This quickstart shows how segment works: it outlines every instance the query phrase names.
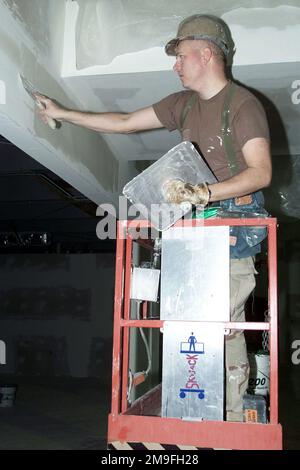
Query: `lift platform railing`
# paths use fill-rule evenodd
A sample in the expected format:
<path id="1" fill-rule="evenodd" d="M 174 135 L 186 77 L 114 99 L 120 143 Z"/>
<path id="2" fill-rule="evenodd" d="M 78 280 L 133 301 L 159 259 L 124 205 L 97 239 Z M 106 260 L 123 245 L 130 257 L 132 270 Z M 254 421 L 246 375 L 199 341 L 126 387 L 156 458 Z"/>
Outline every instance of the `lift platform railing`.
<path id="1" fill-rule="evenodd" d="M 151 229 L 151 225 L 148 221 L 140 220 L 129 221 L 125 220 L 118 222 L 116 261 L 113 349 L 112 392 L 111 412 L 109 416 L 108 442 L 117 441 L 136 441 L 158 442 L 173 443 L 175 438 L 179 443 L 195 445 L 201 447 L 219 447 L 241 449 L 282 449 L 282 431 L 281 426 L 278 422 L 278 331 L 277 308 L 277 220 L 273 218 L 216 218 L 214 219 L 191 219 L 177 222 L 176 226 L 188 227 L 219 226 L 262 226 L 267 228 L 268 272 L 268 298 L 269 322 L 215 322 L 223 325 L 223 329 L 268 331 L 269 335 L 270 369 L 270 404 L 269 423 L 265 424 L 257 423 L 242 423 L 209 421 L 201 422 L 189 422 L 178 419 L 147 416 L 132 416 L 128 407 L 127 396 L 129 361 L 129 330 L 136 327 L 149 328 L 163 328 L 164 321 L 151 319 L 130 320 L 130 290 L 133 241 L 135 241 L 152 250 L 153 244 L 150 239 L 132 239 L 130 230 L 145 229 Z M 189 426 L 195 437 L 188 432 Z M 163 429 L 162 433 L 157 431 Z"/>

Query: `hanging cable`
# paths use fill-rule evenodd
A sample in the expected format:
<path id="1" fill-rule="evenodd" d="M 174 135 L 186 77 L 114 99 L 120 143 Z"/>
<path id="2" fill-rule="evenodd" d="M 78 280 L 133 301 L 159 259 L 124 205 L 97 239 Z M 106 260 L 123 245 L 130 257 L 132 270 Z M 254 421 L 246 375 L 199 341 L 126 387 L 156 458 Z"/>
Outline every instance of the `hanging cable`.
<path id="1" fill-rule="evenodd" d="M 143 328 L 139 327 L 139 331 L 144 344 L 147 356 L 148 366 L 147 364 L 147 369 L 142 371 L 133 373 L 130 368 L 128 373 L 129 375 L 129 383 L 127 393 L 127 399 L 130 404 L 131 402 L 130 396 L 133 387 L 138 385 L 146 380 L 150 372 L 152 365 L 150 350 Z M 140 307 L 142 303 L 141 299 L 136 301 L 137 307 L 137 319 L 141 319 L 140 312 Z"/>

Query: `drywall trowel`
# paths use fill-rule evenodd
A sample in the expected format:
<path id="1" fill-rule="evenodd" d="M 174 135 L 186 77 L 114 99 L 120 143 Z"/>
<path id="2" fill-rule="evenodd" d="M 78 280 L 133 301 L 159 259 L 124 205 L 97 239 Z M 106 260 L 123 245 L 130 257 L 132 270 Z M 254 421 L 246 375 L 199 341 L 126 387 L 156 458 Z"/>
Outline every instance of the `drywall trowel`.
<path id="1" fill-rule="evenodd" d="M 39 95 L 39 93 L 29 81 L 21 75 L 20 76 L 23 86 L 26 91 L 31 97 L 34 101 L 37 107 L 41 109 L 44 109 L 44 105 L 38 100 L 35 94 L 38 93 Z M 47 119 L 47 123 L 52 130 L 53 128 L 53 130 L 57 128 L 57 121 L 50 117 L 48 118 Z"/>

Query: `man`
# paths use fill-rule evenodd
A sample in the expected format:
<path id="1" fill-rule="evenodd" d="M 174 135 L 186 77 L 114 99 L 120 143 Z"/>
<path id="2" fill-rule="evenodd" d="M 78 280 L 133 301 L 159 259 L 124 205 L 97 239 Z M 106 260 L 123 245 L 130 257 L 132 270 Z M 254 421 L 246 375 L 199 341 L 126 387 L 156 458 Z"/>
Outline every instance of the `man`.
<path id="1" fill-rule="evenodd" d="M 182 133 L 183 139 L 192 141 L 199 149 L 218 179 L 218 183 L 208 185 L 204 183 L 194 186 L 176 181 L 169 193 L 169 200 L 179 203 L 186 200 L 204 205 L 217 201 L 225 210 L 262 211 L 263 197 L 259 190 L 269 185 L 271 181 L 271 164 L 268 128 L 263 108 L 254 96 L 244 88 L 234 84 L 227 79 L 225 71 L 226 61 L 229 51 L 229 40 L 223 23 L 215 17 L 204 15 L 193 15 L 180 23 L 177 36 L 166 45 L 166 54 L 177 56 L 174 68 L 187 91 L 172 94 L 154 105 L 128 114 L 116 113 L 86 113 L 61 108 L 45 97 L 39 97 L 46 109 L 39 111 L 44 122 L 49 117 L 106 133 L 129 133 L 164 127 L 170 130 L 179 129 Z M 255 286 L 253 257 L 259 250 L 259 242 L 264 236 L 253 229 L 241 231 L 236 229 L 231 232 L 230 297 L 230 321 L 245 321 L 244 304 Z M 226 340 L 226 401 L 227 421 L 242 421 L 242 398 L 248 386 L 249 366 L 243 331 L 231 331 Z"/>

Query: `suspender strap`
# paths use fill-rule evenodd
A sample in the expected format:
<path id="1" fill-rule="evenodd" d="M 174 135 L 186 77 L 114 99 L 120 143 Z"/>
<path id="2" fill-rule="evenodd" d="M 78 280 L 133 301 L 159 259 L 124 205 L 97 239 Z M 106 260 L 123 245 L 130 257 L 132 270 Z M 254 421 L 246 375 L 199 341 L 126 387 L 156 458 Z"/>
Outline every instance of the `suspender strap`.
<path id="1" fill-rule="evenodd" d="M 231 174 L 233 177 L 238 171 L 238 163 L 236 159 L 236 155 L 233 144 L 232 131 L 230 127 L 229 121 L 230 115 L 230 106 L 233 95 L 234 95 L 235 87 L 234 83 L 231 82 L 229 88 L 228 92 L 226 96 L 222 113 L 221 131 L 225 150 Z"/>
<path id="2" fill-rule="evenodd" d="M 194 105 L 197 99 L 197 93 L 193 93 L 188 99 L 185 105 L 182 110 L 180 117 L 180 129 L 182 132 L 184 123 L 188 114 Z"/>

